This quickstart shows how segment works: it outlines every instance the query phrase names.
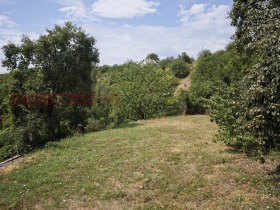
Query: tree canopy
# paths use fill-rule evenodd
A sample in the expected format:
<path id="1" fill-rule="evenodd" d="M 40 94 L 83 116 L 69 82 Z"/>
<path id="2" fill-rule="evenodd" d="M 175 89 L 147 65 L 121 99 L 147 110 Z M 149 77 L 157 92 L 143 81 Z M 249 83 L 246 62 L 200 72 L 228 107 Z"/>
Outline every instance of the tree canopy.
<path id="1" fill-rule="evenodd" d="M 170 65 L 170 68 L 173 73 L 175 77 L 180 78 L 184 78 L 189 75 L 190 71 L 189 67 L 188 67 L 184 61 L 177 59 L 173 61 L 172 61 Z"/>
<path id="2" fill-rule="evenodd" d="M 232 25 L 236 27 L 235 39 L 235 43 L 240 53 L 244 53 L 249 57 L 254 56 L 256 59 L 253 65 L 249 69 L 246 77 L 242 80 L 241 85 L 240 115 L 247 116 L 244 127 L 247 135 L 254 139 L 254 141 L 263 152 L 267 152 L 273 149 L 279 148 L 280 144 L 280 65 L 279 61 L 280 47 L 280 5 L 277 1 L 269 0 L 263 0 L 255 1 L 251 0 L 246 2 L 239 0 L 235 0 L 230 16 L 232 19 Z"/>
<path id="3" fill-rule="evenodd" d="M 218 138 L 245 151 L 256 152 L 262 155 L 276 149 L 280 149 L 280 66 L 279 62 L 280 46 L 280 6 L 277 1 L 267 0 L 252 0 L 248 1 L 236 0 L 230 13 L 232 24 L 236 29 L 234 36 L 234 41 L 231 47 L 237 49 L 238 62 L 233 65 L 234 68 L 242 67 L 240 76 L 235 81 L 221 87 L 216 89 L 208 101 L 211 115 L 220 126 L 220 133 Z M 211 57 L 211 55 L 207 55 L 204 59 Z"/>
<path id="4" fill-rule="evenodd" d="M 113 113 L 117 118 L 138 120 L 139 119 L 147 119 L 153 117 L 161 116 L 170 114 L 170 107 L 176 103 L 172 99 L 172 98 L 176 84 L 176 78 L 171 74 L 163 71 L 154 65 L 146 65 L 142 66 L 134 62 L 128 62 L 122 66 L 122 71 L 117 72 L 113 75 L 111 75 L 109 88 L 112 93 L 119 95 L 120 99 L 120 105 L 113 107 Z"/>
<path id="5" fill-rule="evenodd" d="M 190 64 L 194 61 L 193 60 L 186 52 L 182 52 L 178 57 L 178 59 L 179 59 L 185 62 L 186 63 Z"/>
<path id="6" fill-rule="evenodd" d="M 9 93 L 20 95 L 26 101 L 35 100 L 35 96 L 47 97 L 46 103 L 30 104 L 8 104 L 9 95 L 5 96 L 6 106 L 9 106 L 10 121 L 10 125 L 7 129 L 0 132 L 0 135 L 10 136 L 11 132 L 19 134 L 16 138 L 24 144 L 26 150 L 26 146 L 33 147 L 44 144 L 48 141 L 57 139 L 69 135 L 76 125 L 84 120 L 84 108 L 75 105 L 66 107 L 58 103 L 58 98 L 52 96 L 56 94 L 64 94 L 69 93 L 73 94 L 84 93 L 91 93 L 95 75 L 94 68 L 95 64 L 99 62 L 99 55 L 98 51 L 95 47 L 95 39 L 84 32 L 81 28 L 74 25 L 70 22 L 66 22 L 64 26 L 60 26 L 56 25 L 52 30 L 48 29 L 46 34 L 40 35 L 38 39 L 33 41 L 28 36 L 23 36 L 20 44 L 17 45 L 11 42 L 3 47 L 5 58 L 2 62 L 3 66 L 8 68 L 10 71 L 11 82 L 9 86 Z M 9 144 L 9 139 L 6 143 Z"/>
<path id="7" fill-rule="evenodd" d="M 5 58 L 2 62 L 3 66 L 11 70 L 17 69 L 22 70 L 26 70 L 30 68 L 34 68 L 42 72 L 43 77 L 43 81 L 54 93 L 58 93 L 74 91 L 82 91 L 84 87 L 91 83 L 90 79 L 92 78 L 91 71 L 92 73 L 92 64 L 100 61 L 98 59 L 99 55 L 97 50 L 95 47 L 95 39 L 89 36 L 80 28 L 74 25 L 70 22 L 66 22 L 64 27 L 56 25 L 53 30 L 47 30 L 47 34 L 41 36 L 35 41 L 30 40 L 27 36 L 23 36 L 21 45 L 16 46 L 13 42 L 3 47 Z"/>
<path id="8" fill-rule="evenodd" d="M 160 60 L 157 54 L 153 53 L 149 54 L 146 56 L 146 59 L 150 59 L 158 63 Z"/>

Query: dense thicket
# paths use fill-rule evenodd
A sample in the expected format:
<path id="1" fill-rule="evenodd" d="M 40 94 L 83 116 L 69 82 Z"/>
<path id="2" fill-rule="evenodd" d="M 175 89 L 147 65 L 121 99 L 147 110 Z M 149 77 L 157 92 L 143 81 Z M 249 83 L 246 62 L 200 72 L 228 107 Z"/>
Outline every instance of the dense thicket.
<path id="1" fill-rule="evenodd" d="M 101 92 L 116 96 L 120 99 L 117 104 L 111 106 L 110 111 L 107 116 L 103 116 L 97 119 L 100 123 L 105 121 L 110 125 L 116 125 L 129 120 L 147 119 L 149 118 L 169 115 L 178 113 L 178 105 L 174 98 L 174 91 L 177 84 L 177 80 L 171 73 L 162 71 L 157 65 L 150 64 L 144 65 L 135 62 L 129 61 L 122 65 L 115 65 L 108 70 L 106 74 L 100 75 L 102 78 L 98 84 L 98 88 Z"/>
<path id="2" fill-rule="evenodd" d="M 232 19 L 232 25 L 236 27 L 235 39 L 235 43 L 239 52 L 244 53 L 248 56 L 255 56 L 256 62 L 249 68 L 245 78 L 240 82 L 240 103 L 237 104 L 240 106 L 239 116 L 245 116 L 245 122 L 242 127 L 245 131 L 246 136 L 257 145 L 260 150 L 265 153 L 271 150 L 279 149 L 280 143 L 280 65 L 279 61 L 280 49 L 280 5 L 279 1 L 271 0 L 247 1 L 235 0 L 230 16 Z"/>
<path id="3" fill-rule="evenodd" d="M 5 58 L 1 64 L 10 70 L 10 74 L 0 75 L 0 159 L 15 150 L 15 145 L 22 151 L 28 151 L 48 142 L 62 138 L 73 133 L 78 124 L 85 124 L 88 131 L 94 131 L 116 126 L 126 121 L 178 114 L 183 108 L 186 113 L 192 114 L 208 112 L 221 129 L 216 138 L 245 151 L 256 151 L 262 154 L 280 148 L 280 65 L 279 61 L 280 47 L 280 5 L 277 1 L 267 0 L 251 0 L 245 1 L 235 0 L 230 15 L 232 25 L 236 27 L 233 43 L 229 44 L 225 49 L 212 53 L 208 50 L 203 50 L 196 61 L 183 52 L 176 58 L 170 57 L 160 60 L 156 54 L 149 54 L 147 58 L 155 61 L 148 64 L 129 61 L 124 64 L 111 66 L 105 65 L 97 69 L 98 57 L 98 51 L 95 47 L 95 39 L 89 36 L 80 28 L 67 23 L 63 27 L 57 26 L 34 41 L 23 35 L 21 45 L 9 43 L 3 47 Z M 60 97 L 56 94 L 94 94 L 94 103 L 90 102 L 89 106 L 81 106 L 79 99 L 73 104 L 60 103 Z M 177 78 L 185 78 L 191 71 L 192 83 L 189 90 L 182 90 L 174 94 L 177 83 Z M 37 94 L 46 96 L 44 103 L 30 104 L 28 96 Z M 22 96 L 20 103 L 16 98 L 10 99 L 14 94 Z"/>
<path id="4" fill-rule="evenodd" d="M 176 78 L 172 74 L 165 72 L 160 69 L 155 65 L 146 65 L 142 66 L 136 63 L 131 62 L 123 65 L 123 71 L 118 72 L 112 77 L 110 81 L 111 85 L 110 89 L 112 93 L 119 95 L 120 99 L 120 104 L 114 107 L 113 112 L 118 118 L 133 119 L 133 120 L 144 119 L 172 114 L 169 110 L 174 104 L 173 96 L 176 85 Z"/>
<path id="5" fill-rule="evenodd" d="M 27 36 L 23 36 L 20 46 L 10 42 L 3 47 L 5 58 L 1 63 L 10 70 L 9 76 L 3 76 L 10 79 L 10 82 L 5 81 L 6 88 L 0 86 L 1 94 L 4 90 L 3 99 L 1 96 L 1 123 L 2 129 L 0 132 L 1 155 L 16 146 L 20 152 L 29 150 L 42 145 L 49 141 L 53 141 L 71 134 L 76 127 L 78 123 L 82 123 L 85 119 L 86 109 L 75 104 L 69 106 L 59 102 L 58 94 L 68 94 L 91 93 L 92 89 L 94 74 L 94 64 L 98 62 L 98 52 L 95 46 L 95 39 L 85 34 L 82 29 L 67 22 L 64 27 L 57 26 L 52 30 L 47 30 L 46 34 L 41 36 L 36 40 L 32 41 Z"/>
<path id="6" fill-rule="evenodd" d="M 192 75 L 192 81 L 190 89 L 185 93 L 180 94 L 184 95 L 188 98 L 189 104 L 189 108 L 188 113 L 192 114 L 205 112 L 207 108 L 209 111 L 209 99 L 212 99 L 213 96 L 220 95 L 222 90 L 223 90 L 234 85 L 244 76 L 245 72 L 249 65 L 249 61 L 246 57 L 239 56 L 232 43 L 227 46 L 225 50 L 220 50 L 212 54 L 209 50 L 205 50 L 200 53 L 199 57 L 196 62 L 195 66 L 195 70 Z"/>
<path id="7" fill-rule="evenodd" d="M 267 0 L 256 1 L 254 0 L 246 1 L 235 0 L 230 16 L 232 20 L 232 25 L 236 27 L 236 32 L 234 36 L 234 48 L 238 50 L 233 54 L 233 58 L 236 57 L 238 62 L 233 62 L 233 66 L 228 69 L 234 73 L 228 78 L 220 76 L 220 80 L 225 84 L 221 86 L 214 82 L 212 78 L 217 78 L 216 69 L 219 65 L 212 65 L 215 59 L 208 54 L 205 58 L 206 64 L 201 69 L 201 59 L 199 59 L 197 73 L 196 75 L 199 79 L 204 78 L 211 77 L 210 81 L 206 79 L 202 82 L 194 82 L 192 89 L 194 93 L 207 99 L 205 102 L 213 118 L 220 126 L 220 131 L 218 138 L 230 144 L 247 151 L 254 151 L 263 154 L 275 149 L 279 149 L 280 139 L 280 69 L 279 61 L 280 47 L 280 5 L 277 1 Z M 246 58 L 245 63 L 240 60 L 240 58 Z M 223 71 L 218 70 L 218 74 L 221 76 Z M 205 73 L 205 71 L 212 71 L 212 74 Z M 221 62 L 219 66 L 224 66 L 224 62 Z M 204 71 L 203 75 L 199 74 L 200 71 Z M 221 54 L 218 59 L 223 57 Z M 233 77 L 237 74 L 237 78 Z"/>
<path id="8" fill-rule="evenodd" d="M 187 65 L 186 65 L 185 61 L 184 61 L 180 59 L 177 59 L 171 62 L 169 68 L 170 66 L 170 69 L 174 75 L 175 77 L 180 78 L 184 78 L 188 76 L 190 72 L 190 67 Z"/>
<path id="9" fill-rule="evenodd" d="M 70 23 L 66 23 L 64 27 L 57 26 L 52 30 L 48 30 L 46 35 L 40 36 L 38 40 L 32 41 L 27 37 L 23 37 L 21 45 L 10 43 L 3 48 L 6 59 L 2 62 L 11 72 L 0 77 L 3 82 L 0 90 L 3 95 L 0 99 L 1 105 L 0 114 L 1 118 L 0 143 L 0 158 L 4 159 L 13 153 L 18 147 L 19 152 L 27 152 L 48 142 L 58 140 L 75 132 L 79 123 L 85 125 L 88 132 L 95 131 L 117 126 L 130 120 L 146 119 L 156 117 L 178 114 L 180 111 L 178 102 L 174 96 L 174 92 L 178 82 L 171 70 L 163 71 L 158 64 L 145 64 L 129 61 L 121 65 L 95 67 L 98 60 L 98 51 L 94 48 L 95 40 L 91 37 L 86 36 L 83 31 Z M 77 104 L 78 100 L 67 104 L 60 98 L 60 94 L 66 95 L 70 94 L 75 96 L 81 94 L 91 94 L 90 104 Z M 42 103 L 35 103 L 38 95 L 44 97 Z M 20 100 L 16 97 L 20 95 Z"/>

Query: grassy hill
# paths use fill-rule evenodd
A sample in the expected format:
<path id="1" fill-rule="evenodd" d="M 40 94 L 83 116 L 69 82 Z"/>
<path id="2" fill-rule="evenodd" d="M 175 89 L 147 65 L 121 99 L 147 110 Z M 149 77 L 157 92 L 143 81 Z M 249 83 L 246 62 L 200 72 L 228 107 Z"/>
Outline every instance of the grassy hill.
<path id="1" fill-rule="evenodd" d="M 280 209 L 280 191 L 277 187 L 277 178 L 275 174 L 268 175 L 275 167 L 279 160 L 278 154 L 272 154 L 264 165 L 241 154 L 236 153 L 221 143 L 214 143 L 212 139 L 218 129 L 216 124 L 211 123 L 208 116 L 180 116 L 133 122 L 119 128 L 66 139 L 58 143 L 49 143 L 47 148 L 36 152 L 26 157 L 19 163 L 0 171 L 0 209 L 107 209 L 243 209 Z"/>

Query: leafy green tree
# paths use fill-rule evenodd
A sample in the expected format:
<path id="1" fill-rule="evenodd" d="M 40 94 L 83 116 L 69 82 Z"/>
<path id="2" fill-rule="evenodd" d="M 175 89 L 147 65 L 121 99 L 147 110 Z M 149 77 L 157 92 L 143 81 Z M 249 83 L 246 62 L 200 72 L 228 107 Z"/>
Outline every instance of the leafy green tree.
<path id="1" fill-rule="evenodd" d="M 174 57 L 167 57 L 167 58 L 160 60 L 159 64 L 162 69 L 162 70 L 166 70 L 172 62 L 174 59 Z"/>
<path id="2" fill-rule="evenodd" d="M 10 74 L 5 73 L 7 74 L 0 74 L 0 130 L 8 127 L 11 123 L 10 117 L 9 114 L 9 91 L 11 87 L 12 81 Z"/>
<path id="3" fill-rule="evenodd" d="M 110 66 L 108 65 L 104 65 L 100 67 L 99 70 L 101 74 L 102 74 L 106 73 L 110 71 Z"/>
<path id="4" fill-rule="evenodd" d="M 220 50 L 212 54 L 206 56 L 202 56 L 198 58 L 194 74 L 192 75 L 192 79 L 191 92 L 198 98 L 202 97 L 208 99 L 215 93 L 218 88 L 223 88 L 224 84 L 228 86 L 239 81 L 244 75 L 248 67 L 248 59 L 240 57 L 235 49 L 232 43 L 227 46 L 225 50 Z"/>
<path id="5" fill-rule="evenodd" d="M 279 39 L 274 38 L 280 36 L 279 31 L 280 12 L 279 5 L 276 1 L 245 1 L 236 0 L 230 15 L 232 19 L 232 25 L 236 27 L 234 45 L 231 45 L 231 49 L 235 47 L 238 51 L 237 58 L 238 62 L 234 62 L 232 66 L 237 69 L 240 68 L 243 74 L 237 78 L 237 82 L 231 81 L 230 85 L 225 85 L 217 90 L 207 102 L 212 117 L 220 126 L 219 139 L 244 151 L 257 152 L 263 154 L 275 149 L 279 149 L 280 137 L 279 128 L 280 114 L 279 90 L 280 84 L 280 68 L 278 60 L 277 62 L 279 51 Z M 242 58 L 248 61 L 242 63 Z"/>
<path id="6" fill-rule="evenodd" d="M 173 100 L 173 96 L 176 85 L 176 78 L 170 74 L 162 71 L 153 65 L 148 65 L 142 66 L 132 61 L 122 65 L 123 70 L 117 73 L 111 78 L 110 85 L 111 92 L 119 96 L 121 102 L 116 106 L 114 106 L 111 114 L 115 121 L 118 123 L 128 119 L 132 120 L 145 119 L 170 114 L 170 107 L 175 105 L 175 101 Z"/>
<path id="7" fill-rule="evenodd" d="M 203 49 L 200 53 L 199 51 L 198 58 L 210 56 L 212 54 L 210 50 L 206 49 L 204 51 Z"/>
<path id="8" fill-rule="evenodd" d="M 157 54 L 153 53 L 149 54 L 146 56 L 146 59 L 150 59 L 158 63 L 160 60 Z"/>
<path id="9" fill-rule="evenodd" d="M 236 27 L 235 38 L 235 44 L 240 53 L 245 53 L 248 57 L 252 56 L 257 59 L 249 69 L 245 77 L 240 83 L 241 89 L 239 106 L 240 106 L 239 116 L 246 116 L 246 121 L 243 127 L 246 131 L 246 133 L 254 142 L 258 144 L 258 148 L 265 153 L 271 150 L 279 148 L 280 144 L 280 65 L 279 61 L 280 47 L 280 5 L 278 1 L 270 0 L 253 0 L 247 1 L 235 0 L 233 6 L 233 10 L 229 13 L 232 20 L 232 25 Z"/>
<path id="10" fill-rule="evenodd" d="M 95 40 L 93 37 L 89 37 L 81 28 L 74 26 L 71 22 L 67 22 L 64 27 L 57 26 L 52 30 L 47 30 L 47 35 L 41 35 L 37 41 L 31 41 L 27 36 L 23 36 L 21 45 L 17 46 L 11 42 L 3 47 L 5 58 L 2 62 L 3 66 L 11 70 L 17 69 L 22 70 L 26 70 L 34 66 L 38 71 L 42 71 L 43 81 L 53 93 L 58 93 L 78 91 L 85 91 L 91 83 L 92 73 L 92 64 L 98 62 L 98 52 L 94 45 L 95 45 Z"/>
<path id="11" fill-rule="evenodd" d="M 184 61 L 180 60 L 176 59 L 178 60 L 174 60 L 170 65 L 170 68 L 173 73 L 175 77 L 180 78 L 184 78 L 189 75 L 190 71 L 189 68 Z"/>
<path id="12" fill-rule="evenodd" d="M 48 35 L 41 35 L 36 43 L 35 58 L 36 67 L 41 69 L 44 76 L 42 81 L 48 85 L 54 93 L 69 92 L 79 92 L 90 91 L 91 80 L 92 78 L 92 64 L 98 62 L 98 52 L 95 46 L 95 39 L 87 35 L 82 29 L 72 25 L 70 22 L 67 22 L 64 27 L 57 26 L 52 30 L 48 30 Z"/>
<path id="13" fill-rule="evenodd" d="M 44 95 L 47 94 L 64 94 L 69 93 L 73 94 L 84 93 L 91 93 L 93 81 L 95 77 L 94 64 L 100 61 L 98 59 L 99 56 L 98 51 L 95 47 L 95 39 L 87 34 L 80 28 L 67 21 L 63 27 L 57 25 L 51 30 L 47 30 L 46 34 L 41 36 L 35 41 L 30 40 L 27 36 L 23 36 L 22 41 L 20 45 L 9 43 L 3 47 L 5 58 L 2 62 L 3 66 L 7 67 L 11 71 L 13 82 L 11 92 L 22 95 L 26 93 L 31 95 L 38 94 Z M 15 127 L 24 129 L 24 139 L 32 145 L 38 145 L 47 141 L 57 139 L 69 134 L 71 129 L 84 119 L 84 112 L 83 108 L 76 106 L 60 106 L 49 96 L 47 105 L 44 103 L 37 106 L 24 106 L 20 105 L 11 107 L 11 111 Z"/>
<path id="14" fill-rule="evenodd" d="M 179 59 L 185 62 L 186 63 L 190 64 L 194 61 L 193 60 L 186 52 L 182 52 L 178 57 L 178 59 Z"/>

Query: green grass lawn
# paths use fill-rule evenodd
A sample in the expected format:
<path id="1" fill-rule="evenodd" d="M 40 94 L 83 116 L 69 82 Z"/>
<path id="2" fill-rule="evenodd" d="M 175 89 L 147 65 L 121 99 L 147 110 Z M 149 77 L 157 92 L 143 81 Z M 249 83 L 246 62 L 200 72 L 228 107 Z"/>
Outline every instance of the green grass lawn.
<path id="1" fill-rule="evenodd" d="M 251 158 L 247 157 L 243 154 L 236 153 L 221 143 L 215 143 L 211 140 L 217 132 L 217 125 L 211 123 L 208 116 L 180 116 L 133 122 L 120 128 L 73 137 L 57 143 L 52 143 L 45 149 L 36 152 L 27 156 L 19 163 L 0 171 L 0 209 L 140 209 L 280 209 L 280 200 L 279 177 L 270 173 L 279 162 L 279 154 L 272 154 L 263 165 Z"/>

